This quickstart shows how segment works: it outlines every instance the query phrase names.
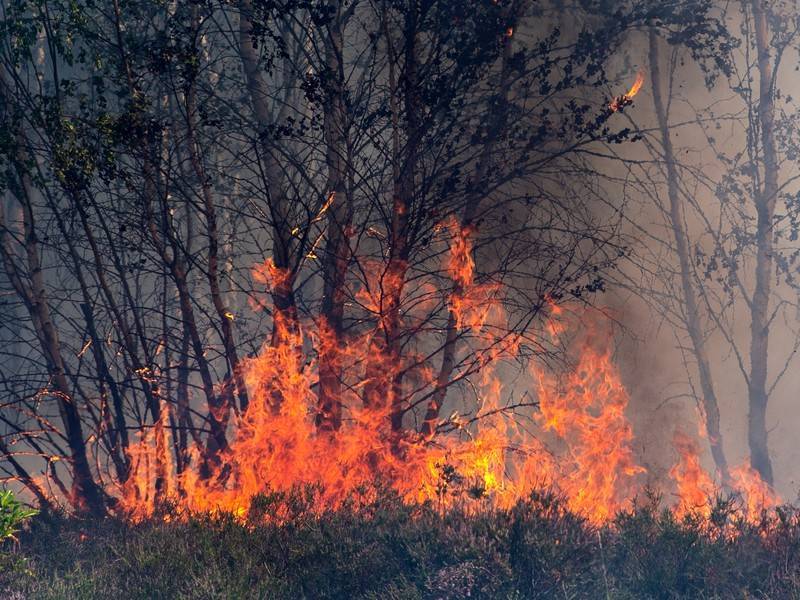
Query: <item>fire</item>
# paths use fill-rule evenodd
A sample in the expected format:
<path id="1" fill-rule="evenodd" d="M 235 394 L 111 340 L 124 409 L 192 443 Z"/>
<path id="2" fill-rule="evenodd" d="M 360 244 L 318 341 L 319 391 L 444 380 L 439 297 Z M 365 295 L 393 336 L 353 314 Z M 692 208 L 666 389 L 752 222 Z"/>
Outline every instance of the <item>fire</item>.
<path id="1" fill-rule="evenodd" d="M 760 518 L 762 512 L 776 507 L 782 504 L 782 498 L 764 482 L 753 468 L 748 465 L 741 465 L 731 470 L 731 476 L 733 487 L 740 495 L 744 505 L 745 515 L 748 521 L 755 522 Z"/>
<path id="2" fill-rule="evenodd" d="M 698 514 L 706 517 L 710 515 L 712 502 L 717 490 L 712 478 L 701 466 L 699 447 L 696 441 L 680 431 L 676 431 L 674 435 L 673 444 L 679 455 L 679 462 L 674 465 L 670 471 L 670 477 L 676 482 L 678 501 L 675 511 L 679 518 L 689 514 Z"/>
<path id="3" fill-rule="evenodd" d="M 612 360 L 609 333 L 604 331 L 594 331 L 590 329 L 580 342 L 578 362 L 562 382 L 540 373 L 540 412 L 539 421 L 545 430 L 555 432 L 562 441 L 566 443 L 571 460 L 557 475 L 556 484 L 566 495 L 571 509 L 597 523 L 604 522 L 629 503 L 637 491 L 636 476 L 645 470 L 636 463 L 632 450 L 633 430 L 625 415 L 628 399 L 628 395 Z M 564 324 L 554 327 L 555 332 L 563 330 Z"/>
<path id="4" fill-rule="evenodd" d="M 453 221 L 448 224 L 453 237 L 450 249 L 450 256 L 447 263 L 448 275 L 456 286 L 449 299 L 450 308 L 456 320 L 456 324 L 459 329 L 467 329 L 479 333 L 494 314 L 496 320 L 504 318 L 499 303 L 500 286 L 492 283 L 476 283 L 474 279 L 475 264 L 472 255 L 471 229 L 461 227 Z"/>
<path id="5" fill-rule="evenodd" d="M 324 323 L 308 322 L 290 328 L 276 320 L 281 333 L 244 364 L 244 376 L 251 400 L 247 409 L 231 418 L 228 447 L 212 457 L 199 440 L 180 473 L 172 462 L 169 412 L 165 408 L 157 425 L 144 429 L 130 452 L 131 475 L 118 491 L 119 508 L 129 519 L 143 519 L 153 514 L 160 502 L 169 501 L 189 511 L 226 511 L 244 519 L 251 513 L 251 502 L 256 495 L 305 489 L 313 490 L 314 508 L 320 512 L 374 497 L 376 488 L 390 487 L 408 504 L 430 502 L 444 510 L 452 506 L 508 508 L 544 486 L 562 493 L 569 508 L 596 525 L 609 521 L 641 492 L 643 470 L 633 451 L 634 431 L 626 416 L 629 397 L 613 359 L 613 333 L 589 312 L 578 318 L 549 301 L 543 334 L 564 350 L 566 368 L 559 373 L 536 366 L 528 372 L 536 401 L 511 405 L 498 365 L 515 362 L 523 346 L 520 336 L 496 333 L 509 330 L 500 284 L 481 281 L 475 270 L 472 229 L 450 219 L 437 231 L 450 242 L 441 270 L 451 282 L 446 290 L 434 281 L 420 282 L 409 294 L 427 298 L 443 293 L 455 350 L 450 380 L 468 380 L 474 408 L 449 410 L 450 416 L 436 421 L 429 436 L 407 423 L 399 429 L 391 414 L 400 393 L 408 395 L 408 404 L 420 403 L 439 391 L 439 375 L 424 348 L 406 350 L 401 357 L 374 341 L 385 328 L 385 291 L 401 284 L 378 263 L 363 263 L 364 279 L 351 295 L 375 325 L 338 341 Z M 679 489 L 676 511 L 710 513 L 709 499 L 718 491 L 711 477 L 701 468 L 698 445 L 686 435 L 675 434 L 680 461 L 670 472 Z M 341 372 L 341 426 L 333 432 L 316 428 L 319 351 L 334 347 Z M 742 469 L 731 474 L 745 499 L 748 518 L 780 501 L 751 471 Z M 254 279 L 268 286 L 282 285 L 288 277 L 270 260 L 254 268 Z M 430 306 L 441 306 L 429 300 L 415 302 L 418 308 L 402 314 L 405 324 L 425 324 Z M 286 515 L 272 514 L 264 517 L 278 521 Z"/>
<path id="6" fill-rule="evenodd" d="M 679 454 L 679 461 L 670 471 L 670 475 L 676 484 L 679 501 L 675 511 L 679 518 L 691 514 L 706 517 L 710 516 L 714 499 L 723 492 L 701 465 L 700 452 L 697 442 L 680 431 L 676 431 L 673 443 Z M 741 503 L 741 512 L 743 517 L 750 522 L 757 522 L 763 512 L 780 506 L 782 502 L 780 496 L 765 483 L 754 469 L 747 465 L 741 465 L 731 470 L 731 490 Z"/>
<path id="7" fill-rule="evenodd" d="M 637 75 L 635 80 L 630 89 L 624 94 L 615 98 L 609 105 L 609 109 L 613 112 L 617 112 L 621 108 L 630 103 L 639 92 L 644 84 L 644 74 L 641 70 Z"/>

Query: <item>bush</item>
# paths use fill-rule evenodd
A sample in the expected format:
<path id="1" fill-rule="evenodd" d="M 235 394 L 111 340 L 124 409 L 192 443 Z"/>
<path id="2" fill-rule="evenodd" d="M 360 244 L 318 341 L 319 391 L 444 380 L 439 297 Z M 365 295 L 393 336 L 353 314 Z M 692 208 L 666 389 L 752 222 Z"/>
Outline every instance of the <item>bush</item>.
<path id="1" fill-rule="evenodd" d="M 390 494 L 368 504 L 357 503 L 319 516 L 310 511 L 307 493 L 267 495 L 256 502 L 247 523 L 226 515 L 195 515 L 188 519 L 161 518 L 133 525 L 114 520 L 90 522 L 49 515 L 37 519 L 19 536 L 33 576 L 5 578 L 0 567 L 0 588 L 32 598 L 352 598 L 356 599 L 557 598 L 671 599 L 676 598 L 800 598 L 800 521 L 796 512 L 785 509 L 754 525 L 741 519 L 734 507 L 723 505 L 713 519 L 679 518 L 658 507 L 657 499 L 646 500 L 601 529 L 569 512 L 557 496 L 538 493 L 507 511 L 478 510 L 442 512 L 430 505 L 409 507 Z M 281 524 L 270 522 L 268 515 L 284 515 Z"/>

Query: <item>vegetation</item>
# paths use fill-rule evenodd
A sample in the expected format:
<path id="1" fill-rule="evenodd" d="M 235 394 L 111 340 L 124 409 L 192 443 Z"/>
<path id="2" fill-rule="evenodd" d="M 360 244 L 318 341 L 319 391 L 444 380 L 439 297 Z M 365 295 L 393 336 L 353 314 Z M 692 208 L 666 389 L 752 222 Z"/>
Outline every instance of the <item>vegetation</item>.
<path id="1" fill-rule="evenodd" d="M 777 509 L 797 473 L 786 448 L 799 424 L 792 422 L 800 344 L 800 107 L 793 95 L 800 52 L 800 0 L 616 0 L 112 0 L 1 0 L 0 5 L 0 480 L 43 511 L 39 519 L 9 492 L 0 495 L 0 597 L 542 598 L 800 597 L 797 554 L 800 518 L 793 508 Z M 738 435 L 746 430 L 746 464 L 733 464 Z M 702 446 L 682 432 L 689 420 L 701 430 Z M 644 485 L 676 492 L 664 503 Z M 706 449 L 714 463 L 717 480 L 702 465 Z M 703 504 L 720 491 L 738 495 Z M 558 494 L 535 492 L 545 480 Z M 376 480 L 391 491 L 372 494 Z"/>
<path id="2" fill-rule="evenodd" d="M 510 388 L 487 399 L 475 397 L 501 362 L 525 375 L 529 367 L 568 361 L 566 341 L 549 339 L 552 306 L 581 310 L 629 253 L 631 240 L 619 230 L 628 199 L 620 197 L 615 171 L 597 161 L 642 141 L 650 126 L 630 122 L 628 90 L 637 70 L 629 55 L 645 31 L 699 67 L 707 80 L 726 78 L 734 45 L 714 2 L 551 2 L 351 1 L 122 2 L 5 0 L 0 10 L 0 241 L 0 479 L 21 483 L 42 508 L 70 502 L 72 512 L 97 516 L 117 511 L 122 489 L 139 505 L 164 501 L 179 486 L 179 497 L 196 502 L 207 495 L 186 490 L 186 480 L 209 481 L 209 473 L 263 483 L 262 458 L 242 449 L 242 441 L 275 434 L 312 440 L 329 437 L 346 449 L 356 414 L 371 409 L 368 446 L 393 446 L 385 457 L 423 437 L 444 444 L 494 426 L 484 418 L 528 420 L 540 399 Z M 332 453 L 324 441 L 305 453 L 313 466 Z M 301 425 L 276 423 L 285 415 L 309 415 Z M 315 483 L 324 477 L 297 478 L 287 483 Z"/>
<path id="3" fill-rule="evenodd" d="M 27 507 L 15 498 L 14 494 L 10 490 L 0 491 L 0 542 L 10 539 L 13 539 L 15 534 L 27 519 L 38 514 L 38 510 L 32 509 Z"/>
<path id="4" fill-rule="evenodd" d="M 313 494 L 261 496 L 246 523 L 225 515 L 173 519 L 168 509 L 159 517 L 133 526 L 116 520 L 84 521 L 49 515 L 37 519 L 22 539 L 22 551 L 29 561 L 29 575 L 0 576 L 5 591 L 32 598 L 616 598 L 796 598 L 800 591 L 800 516 L 792 509 L 781 509 L 752 524 L 743 519 L 735 501 L 719 500 L 710 519 L 687 517 L 678 521 L 672 513 L 658 508 L 658 498 L 648 497 L 599 530 L 564 509 L 560 500 L 551 494 L 536 494 L 507 511 L 438 511 L 431 506 L 409 508 L 390 495 L 363 506 L 351 506 L 316 517 L 308 511 Z M 262 516 L 279 513 L 291 516 L 280 525 L 263 520 Z"/>

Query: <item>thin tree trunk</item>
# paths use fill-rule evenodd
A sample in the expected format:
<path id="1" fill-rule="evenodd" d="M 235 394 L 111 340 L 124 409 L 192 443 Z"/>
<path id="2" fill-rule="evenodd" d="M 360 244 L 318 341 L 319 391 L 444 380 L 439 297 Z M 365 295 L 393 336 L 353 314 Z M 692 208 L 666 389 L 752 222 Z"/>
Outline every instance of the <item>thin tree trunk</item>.
<path id="1" fill-rule="evenodd" d="M 479 158 L 472 187 L 474 191 L 465 198 L 465 204 L 459 225 L 462 231 L 471 233 L 483 199 L 485 185 L 493 158 L 496 144 L 506 126 L 508 115 L 508 100 L 511 82 L 512 34 L 518 19 L 527 2 L 524 0 L 510 4 L 505 16 L 508 28 L 502 41 L 502 50 L 500 74 L 495 99 L 488 107 L 489 112 L 486 133 L 486 139 Z M 430 438 L 435 434 L 440 413 L 456 363 L 455 357 L 458 334 L 456 313 L 450 308 L 442 355 L 442 360 L 434 391 L 428 403 L 421 431 L 424 436 Z M 460 283 L 456 281 L 451 295 L 456 296 L 464 291 Z"/>
<path id="2" fill-rule="evenodd" d="M 294 266 L 292 262 L 294 247 L 292 231 L 294 227 L 289 218 L 289 201 L 283 187 L 281 170 L 268 137 L 268 131 L 272 121 L 270 116 L 268 86 L 260 66 L 253 23 L 253 8 L 251 0 L 239 0 L 240 23 L 239 32 L 239 50 L 251 103 L 259 130 L 261 154 L 260 158 L 267 189 L 267 198 L 272 220 L 273 254 L 274 264 L 281 274 L 274 283 L 271 290 L 273 305 L 273 329 L 271 342 L 273 346 L 295 343 L 299 332 L 299 319 L 294 293 Z M 273 393 L 274 410 L 278 408 L 281 399 Z"/>
<path id="3" fill-rule="evenodd" d="M 774 129 L 774 108 L 772 84 L 773 72 L 769 46 L 769 30 L 762 0 L 752 0 L 759 78 L 759 94 L 758 111 L 764 166 L 764 177 L 763 186 L 757 190 L 755 200 L 757 215 L 755 285 L 751 306 L 751 326 L 748 435 L 752 466 L 766 483 L 773 485 L 773 472 L 768 447 L 768 435 L 766 423 L 766 412 L 768 400 L 767 384 L 771 279 L 773 264 L 773 221 L 778 191 L 778 162 Z"/>
<path id="4" fill-rule="evenodd" d="M 53 506 L 42 488 L 15 457 L 11 449 L 0 436 L 0 454 L 12 467 L 19 481 L 32 493 L 39 503 L 39 508 L 43 510 L 51 510 Z"/>
<path id="5" fill-rule="evenodd" d="M 670 206 L 670 219 L 678 256 L 685 312 L 685 321 L 698 368 L 706 432 L 715 464 L 720 473 L 723 484 L 728 484 L 729 472 L 720 429 L 720 411 L 715 391 L 698 308 L 697 292 L 693 280 L 692 260 L 685 222 L 684 208 L 679 196 L 679 180 L 663 96 L 659 58 L 658 39 L 655 30 L 651 29 L 649 33 L 649 57 L 653 98 L 667 173 L 667 189 Z"/>
<path id="6" fill-rule="evenodd" d="M 151 146 L 143 138 L 144 146 L 141 153 L 143 184 L 142 194 L 145 222 L 152 240 L 163 262 L 167 267 L 176 285 L 182 319 L 189 336 L 206 398 L 210 431 L 206 446 L 205 462 L 216 460 L 219 452 L 227 448 L 226 430 L 229 408 L 223 396 L 215 394 L 214 385 L 195 317 L 187 279 L 187 271 L 181 256 L 181 248 L 171 231 L 164 193 L 159 195 L 159 187 L 157 163 Z M 113 0 L 116 36 L 119 55 L 124 68 L 133 118 L 141 119 L 142 94 L 135 81 L 123 38 L 120 6 L 118 0 Z M 161 219 L 157 221 L 152 207 L 160 202 Z M 160 422 L 161 414 L 153 416 L 156 422 Z M 166 240 L 162 239 L 162 232 Z"/>
<path id="7" fill-rule="evenodd" d="M 162 203 L 161 230 L 167 238 L 163 240 L 153 210 L 153 202 L 158 200 L 154 162 L 149 155 L 149 149 L 145 148 L 143 161 L 144 191 L 143 189 L 145 217 L 150 236 L 163 262 L 167 266 L 176 286 L 182 320 L 190 341 L 200 375 L 207 404 L 210 433 L 206 444 L 205 461 L 216 461 L 219 453 L 227 448 L 226 430 L 230 407 L 222 394 L 216 394 L 209 364 L 205 356 L 205 350 L 198 328 L 188 281 L 188 273 L 181 255 L 182 249 L 172 232 L 171 225 L 167 222 L 168 212 Z M 161 414 L 153 415 L 155 422 L 160 422 Z"/>
<path id="8" fill-rule="evenodd" d="M 325 39 L 325 51 L 326 69 L 328 73 L 324 122 L 326 145 L 326 160 L 328 171 L 327 191 L 329 198 L 326 244 L 323 259 L 323 294 L 321 311 L 325 330 L 324 339 L 320 349 L 317 427 L 322 430 L 337 430 L 341 424 L 342 415 L 341 392 L 341 354 L 344 334 L 343 325 L 346 275 L 350 253 L 348 236 L 352 221 L 352 208 L 347 187 L 348 149 L 346 115 L 344 101 L 343 40 L 341 4 L 337 2 L 335 15 L 327 28 Z"/>
<path id="9" fill-rule="evenodd" d="M 98 516 L 105 514 L 105 497 L 95 481 L 89 464 L 79 411 L 68 382 L 65 366 L 63 361 L 58 333 L 51 316 L 42 267 L 39 261 L 39 246 L 36 230 L 32 200 L 35 192 L 25 166 L 28 162 L 22 137 L 17 136 L 18 155 L 15 167 L 17 178 L 14 192 L 21 204 L 23 216 L 24 240 L 23 244 L 27 259 L 27 273 L 30 284 L 25 283 L 19 275 L 13 263 L 13 252 L 4 215 L 0 211 L 0 243 L 6 270 L 17 293 L 26 304 L 41 346 L 43 355 L 47 363 L 53 389 L 53 396 L 56 400 L 65 429 L 66 438 L 70 451 L 69 461 L 72 468 L 72 487 L 70 500 L 79 511 Z"/>
<path id="10" fill-rule="evenodd" d="M 223 394 L 215 394 L 214 385 L 209 366 L 204 354 L 205 350 L 197 326 L 188 285 L 186 272 L 181 262 L 174 261 L 172 269 L 173 276 L 178 291 L 180 312 L 187 332 L 198 368 L 206 397 L 209 412 L 208 417 L 210 429 L 210 433 L 207 443 L 207 459 L 214 460 L 218 453 L 227 448 L 226 430 L 229 414 L 229 410 Z"/>
<path id="11" fill-rule="evenodd" d="M 371 362 L 367 371 L 363 398 L 365 406 L 377 407 L 388 399 L 390 406 L 390 422 L 393 433 L 400 433 L 404 412 L 402 390 L 402 371 L 400 342 L 401 320 L 401 304 L 409 258 L 409 220 L 414 200 L 416 167 L 418 161 L 417 150 L 421 136 L 421 102 L 419 97 L 417 32 L 419 13 L 418 3 L 414 0 L 406 8 L 404 35 L 404 71 L 399 83 L 394 76 L 395 56 L 388 27 L 384 17 L 384 32 L 389 50 L 390 81 L 389 87 L 393 137 L 393 193 L 391 221 L 389 235 L 389 256 L 387 266 L 381 281 L 381 305 L 379 309 L 380 325 L 372 341 L 372 355 L 381 359 Z M 399 84 L 402 89 L 405 121 L 401 126 L 400 109 L 394 97 Z M 401 145 L 399 134 L 402 126 L 405 134 L 405 144 Z"/>
<path id="12" fill-rule="evenodd" d="M 118 387 L 108 368 L 102 341 L 97 334 L 94 311 L 89 288 L 75 244 L 69 233 L 56 201 L 51 196 L 47 190 L 43 190 L 43 194 L 55 218 L 58 228 L 66 242 L 73 267 L 73 273 L 79 285 L 83 301 L 80 306 L 91 345 L 90 351 L 95 361 L 103 402 L 106 403 L 107 389 L 111 392 L 114 420 L 113 426 L 108 420 L 106 414 L 103 419 L 108 429 L 109 453 L 117 471 L 118 479 L 122 482 L 127 479 L 130 463 L 128 453 L 128 438 L 124 414 L 122 397 Z M 80 205 L 81 201 L 80 192 L 64 186 L 67 194 L 72 200 L 74 205 Z M 105 414 L 107 403 L 102 409 Z"/>
<path id="13" fill-rule="evenodd" d="M 231 322 L 232 315 L 225 305 L 221 290 L 218 265 L 219 259 L 219 238 L 216 212 L 210 183 L 203 164 L 196 132 L 196 87 L 192 81 L 186 92 L 186 109 L 187 143 L 191 164 L 201 187 L 208 242 L 207 261 L 207 277 L 213 305 L 219 319 L 223 345 L 239 400 L 239 407 L 242 412 L 246 411 L 249 401 L 245 383 L 241 368 Z M 193 17 L 193 28 L 199 27 L 195 13 Z M 196 13 L 196 6 L 192 10 Z"/>

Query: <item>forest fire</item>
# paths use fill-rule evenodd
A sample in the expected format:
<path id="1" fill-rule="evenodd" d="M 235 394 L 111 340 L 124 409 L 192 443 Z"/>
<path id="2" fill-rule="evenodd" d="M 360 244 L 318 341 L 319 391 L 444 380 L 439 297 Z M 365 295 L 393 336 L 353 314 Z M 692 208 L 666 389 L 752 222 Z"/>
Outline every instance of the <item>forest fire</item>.
<path id="1" fill-rule="evenodd" d="M 0 541 L 0 597 L 113 597 L 128 588 L 143 597 L 379 598 L 638 598 L 661 597 L 800 598 L 800 522 L 796 395 L 800 379 L 800 83 L 800 1 L 569 2 L 546 0 L 124 2 L 4 0 L 0 16 Z M 24 570 L 23 583 L 11 581 L 5 566 Z M 36 560 L 16 560 L 20 546 Z"/>
<path id="2" fill-rule="evenodd" d="M 705 517 L 709 516 L 713 499 L 716 492 L 716 487 L 711 477 L 703 468 L 700 463 L 699 448 L 695 440 L 682 432 L 676 430 L 673 444 L 679 455 L 679 460 L 670 471 L 670 477 L 676 482 L 677 490 L 677 500 L 676 513 L 680 516 L 688 514 L 698 514 Z"/>
<path id="3" fill-rule="evenodd" d="M 454 285 L 448 301 L 458 329 L 472 334 L 481 357 L 475 411 L 470 416 L 455 412 L 428 437 L 391 428 L 392 392 L 383 404 L 366 404 L 362 390 L 370 385 L 363 375 L 379 362 L 385 381 L 394 380 L 400 368 L 388 354 L 376 355 L 371 332 L 349 337 L 339 358 L 344 373 L 341 428 L 332 433 L 316 428 L 318 366 L 314 359 L 326 345 L 337 344 L 325 328 L 311 325 L 283 333 L 280 345 L 265 344 L 259 355 L 245 363 L 244 376 L 251 393 L 250 406 L 233 422 L 234 437 L 229 447 L 212 460 L 199 445 L 192 450 L 189 462 L 199 466 L 178 473 L 165 450 L 170 443 L 167 413 L 132 446 L 132 474 L 120 491 L 119 502 L 121 512 L 134 521 L 152 515 L 165 500 L 189 511 L 224 511 L 246 518 L 254 495 L 308 488 L 314 493 L 316 511 L 324 512 L 354 501 L 368 501 L 381 485 L 392 489 L 407 503 L 431 502 L 444 510 L 452 506 L 508 508 L 534 491 L 549 488 L 564 496 L 569 508 L 595 524 L 605 524 L 642 492 L 643 467 L 638 464 L 631 447 L 635 434 L 625 414 L 629 399 L 612 357 L 613 336 L 597 314 L 591 321 L 567 314 L 553 302 L 546 303 L 548 335 L 557 343 L 569 338 L 567 366 L 560 375 L 537 366 L 530 373 L 537 386 L 537 402 L 519 412 L 502 404 L 503 384 L 495 369 L 503 360 L 513 359 L 520 348 L 520 339 L 497 337 L 499 321 L 505 317 L 497 284 L 475 284 L 470 231 L 451 220 L 437 230 L 450 233 L 450 248 L 444 267 Z M 669 472 L 677 487 L 676 513 L 708 516 L 714 496 L 722 491 L 700 464 L 698 443 L 678 431 L 673 442 L 681 460 Z M 747 517 L 755 520 L 763 509 L 775 507 L 780 501 L 752 470 L 743 467 L 732 472 L 732 488 L 743 496 Z M 271 260 L 256 268 L 255 277 L 264 283 L 284 280 Z M 423 365 L 416 374 L 416 386 L 435 389 L 435 374 Z M 364 301 L 377 311 L 381 300 L 363 292 Z"/>

